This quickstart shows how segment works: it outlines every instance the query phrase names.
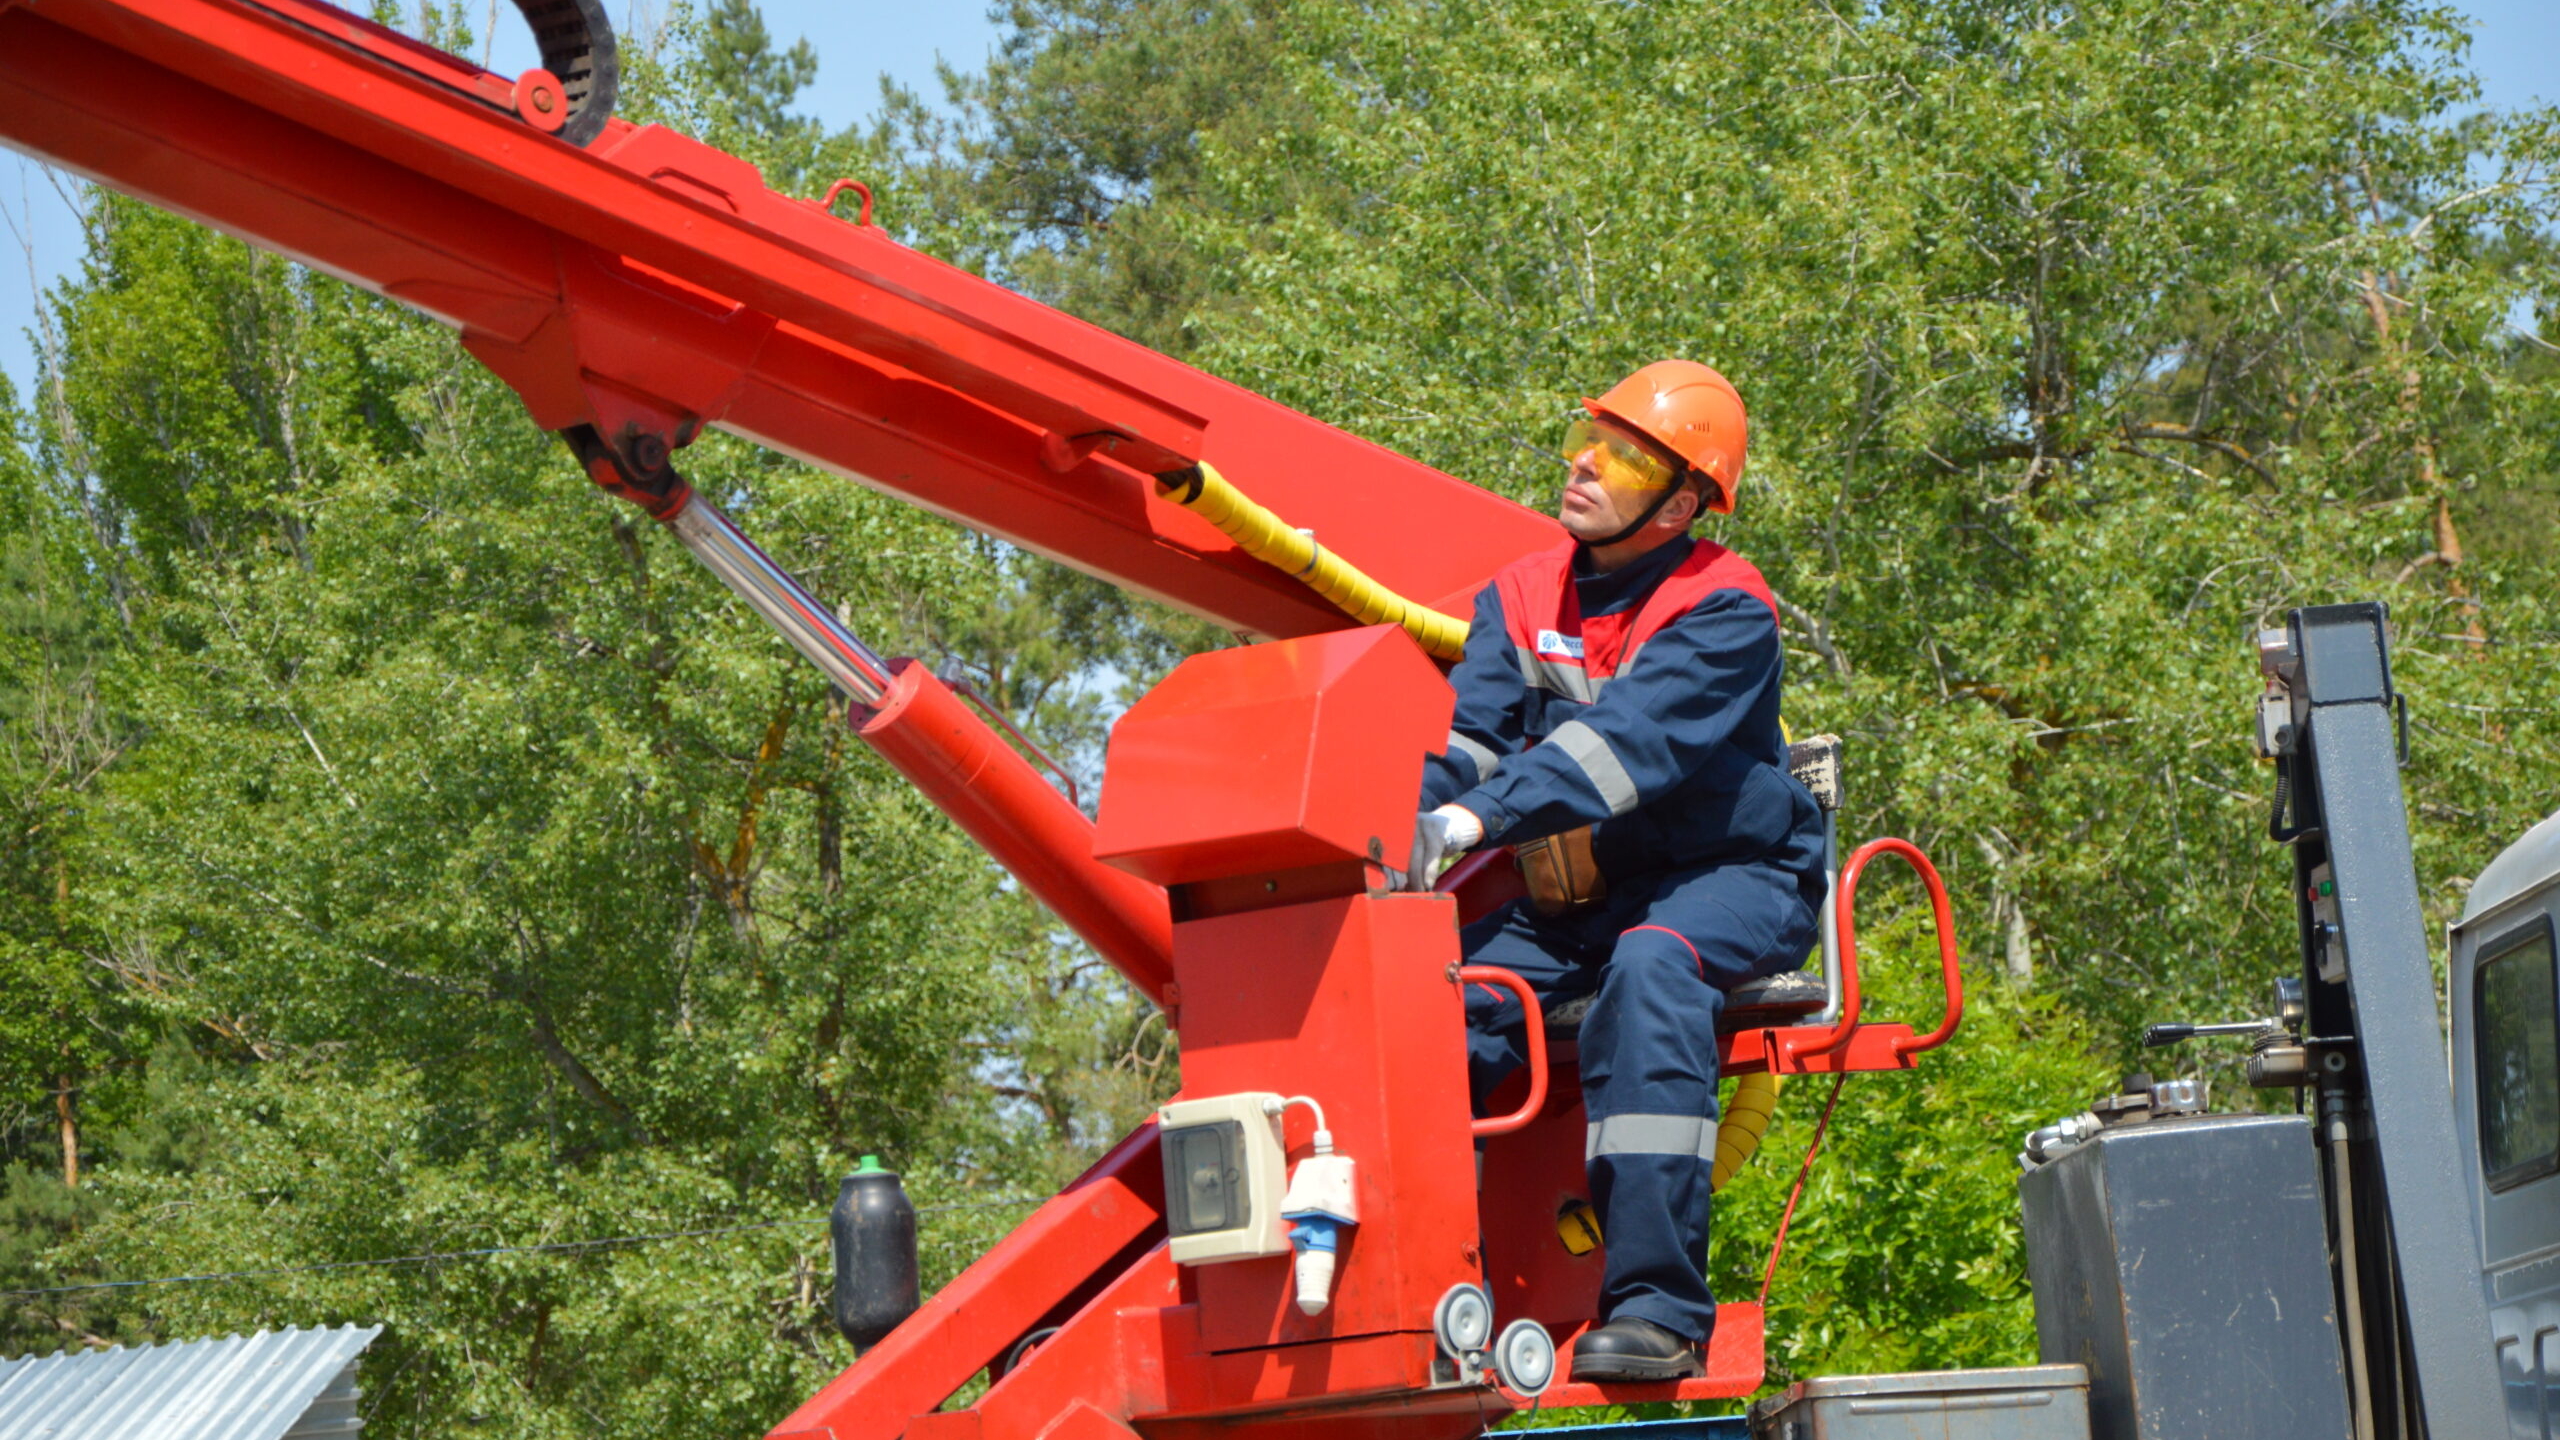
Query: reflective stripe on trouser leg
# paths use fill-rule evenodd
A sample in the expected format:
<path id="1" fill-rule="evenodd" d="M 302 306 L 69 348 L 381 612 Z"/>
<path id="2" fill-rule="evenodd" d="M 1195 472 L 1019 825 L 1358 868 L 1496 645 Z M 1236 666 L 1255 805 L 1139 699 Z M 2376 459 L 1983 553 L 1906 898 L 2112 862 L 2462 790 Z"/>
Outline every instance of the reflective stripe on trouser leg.
<path id="1" fill-rule="evenodd" d="M 1615 1114 L 1604 1120 L 1590 1122 L 1586 1128 L 1586 1161 L 1604 1156 L 1630 1155 L 1687 1156 L 1713 1161 L 1718 1121 L 1691 1114 Z"/>
<path id="2" fill-rule="evenodd" d="M 1701 1341 L 1713 1330 L 1714 1302 L 1705 1281 L 1716 1107 L 1716 1020 L 1725 996 L 1703 978 L 1700 957 L 1681 933 L 1647 926 L 1620 935 L 1581 1035 L 1581 1062 L 1588 1115 L 1587 1172 L 1606 1247 L 1600 1311 L 1604 1318 L 1639 1317 Z"/>

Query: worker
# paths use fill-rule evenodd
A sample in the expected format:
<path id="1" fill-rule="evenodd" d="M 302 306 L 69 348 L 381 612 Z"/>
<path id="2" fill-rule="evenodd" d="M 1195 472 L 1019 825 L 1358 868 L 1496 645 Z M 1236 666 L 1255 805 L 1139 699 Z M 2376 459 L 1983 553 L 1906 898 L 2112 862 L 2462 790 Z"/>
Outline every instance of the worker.
<path id="1" fill-rule="evenodd" d="M 1824 892 L 1818 806 L 1789 770 L 1778 714 L 1782 653 L 1774 600 L 1756 568 L 1728 549 L 1689 535 L 1702 511 L 1731 514 L 1746 455 L 1746 413 L 1735 387 L 1707 365 L 1667 359 L 1645 366 L 1584 408 L 1565 433 L 1568 474 L 1557 513 L 1570 541 L 1507 567 L 1478 596 L 1463 656 L 1451 675 L 1457 702 L 1446 752 L 1428 759 L 1408 884 L 1426 888 L 1443 861 L 1480 846 L 1512 846 L 1529 893 L 1464 929 L 1465 959 L 1521 974 L 1547 1009 L 1596 992 L 1579 1033 L 1588 1181 L 1605 1248 L 1599 1324 L 1574 1345 L 1575 1380 L 1665 1380 L 1700 1375 L 1716 1309 L 1704 1277 L 1716 1128 L 1717 1019 L 1732 986 L 1804 964 Z M 1470 1090 L 1481 1114 L 1495 1085 L 1525 1062 L 1524 1010 L 1506 989 L 1468 987 Z"/>

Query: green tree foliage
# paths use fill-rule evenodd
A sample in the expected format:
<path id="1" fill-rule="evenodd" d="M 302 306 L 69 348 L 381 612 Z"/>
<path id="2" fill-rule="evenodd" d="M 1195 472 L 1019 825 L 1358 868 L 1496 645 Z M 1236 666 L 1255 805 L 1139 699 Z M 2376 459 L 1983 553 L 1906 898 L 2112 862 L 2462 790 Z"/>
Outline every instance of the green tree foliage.
<path id="1" fill-rule="evenodd" d="M 0 1101 L 22 1162 L 0 1173 L 0 1273 L 13 1274 L 65 1238 L 91 1208 L 78 1190 L 92 1080 L 131 1056 L 120 1028 L 136 1019 L 134 1003 L 87 961 L 84 950 L 99 939 L 74 878 L 76 841 L 98 781 L 124 743 L 101 703 L 95 683 L 108 616 L 104 592 L 63 538 L 71 529 L 16 432 L 0 448 L 0 795 L 6 827 L 0 846 L 0 1063 Z M 17 419 L 16 397 L 0 382 L 0 412 Z"/>
<path id="2" fill-rule="evenodd" d="M 1218 304 L 1223 281 L 1197 246 L 1164 222 L 1180 210 L 1154 201 L 1198 190 L 1203 137 L 1231 133 L 1244 140 L 1307 114 L 1288 75 L 1278 69 L 1287 7 L 1268 3 L 1186 5 L 1146 0 L 1012 0 L 998 52 L 982 72 L 943 71 L 947 107 L 890 86 L 881 129 L 910 158 L 900 177 L 921 204 L 919 217 L 905 222 L 927 248 L 1154 348 L 1183 355 L 1200 310 Z"/>
<path id="3" fill-rule="evenodd" d="M 806 117 L 787 108 L 817 74 L 816 53 L 805 39 L 796 40 L 787 51 L 775 49 L 758 8 L 747 0 L 715 0 L 702 15 L 699 60 L 708 100 L 748 134 L 766 137 L 792 137 L 815 134 L 819 128 Z"/>

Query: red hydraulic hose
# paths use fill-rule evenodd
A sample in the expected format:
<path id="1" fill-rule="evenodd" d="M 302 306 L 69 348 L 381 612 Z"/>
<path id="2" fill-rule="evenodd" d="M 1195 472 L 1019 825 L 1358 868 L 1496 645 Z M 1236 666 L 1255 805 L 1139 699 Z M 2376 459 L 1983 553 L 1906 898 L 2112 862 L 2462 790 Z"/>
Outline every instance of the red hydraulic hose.
<path id="1" fill-rule="evenodd" d="M 1819 1153 L 1836 1105 L 1850 1071 L 1843 1069 L 1837 1073 L 1790 1194 L 1785 1204 L 1765 1268 L 1757 1300 L 1765 1311 L 1775 1274 L 1785 1247 L 1789 1228 L 1815 1160 Z"/>
<path id="2" fill-rule="evenodd" d="M 1963 1014 L 1963 989 L 1949 901 L 1944 884 L 1933 864 L 1917 846 L 1898 838 L 1882 837 L 1861 846 L 1841 869 L 1835 899 L 1843 989 L 1839 1021 L 1824 1049 L 1837 1049 L 1857 1032 L 1862 1009 L 1857 960 L 1854 894 L 1867 862 L 1879 854 L 1901 855 L 1918 873 L 1930 901 L 1940 955 L 1945 1004 L 1939 1026 L 1927 1035 L 1896 1038 L 1888 1042 L 1896 1059 L 1940 1046 L 1953 1036 Z M 1850 1070 L 1842 1068 L 1836 1076 L 1783 1211 L 1761 1281 L 1759 1299 L 1764 1309 L 1786 1243 L 1788 1231 Z"/>
<path id="3" fill-rule="evenodd" d="M 888 661 L 891 682 L 878 704 L 854 710 L 856 733 L 1022 883 L 1029 891 L 1153 1001 L 1163 1006 L 1173 976 L 1170 908 L 1164 888 L 1093 859 L 1092 822 L 1053 788 L 1039 771 L 978 718 L 927 667 L 907 658 Z"/>

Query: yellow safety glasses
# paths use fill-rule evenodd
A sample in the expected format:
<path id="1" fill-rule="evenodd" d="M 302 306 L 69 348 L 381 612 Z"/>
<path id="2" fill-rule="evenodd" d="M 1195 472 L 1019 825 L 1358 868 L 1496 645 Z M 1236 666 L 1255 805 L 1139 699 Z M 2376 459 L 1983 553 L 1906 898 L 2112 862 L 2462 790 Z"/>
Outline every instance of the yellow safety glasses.
<path id="1" fill-rule="evenodd" d="M 1561 451 L 1569 465 L 1591 455 L 1601 484 L 1615 490 L 1646 492 L 1668 488 L 1678 477 L 1674 468 L 1631 438 L 1591 416 L 1573 420 L 1566 429 Z"/>

